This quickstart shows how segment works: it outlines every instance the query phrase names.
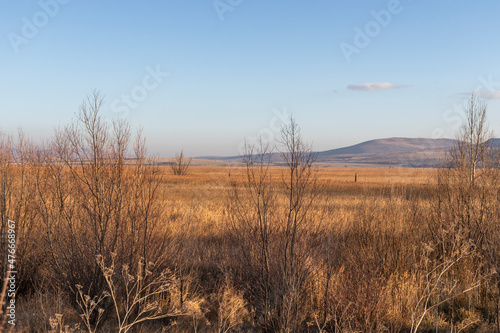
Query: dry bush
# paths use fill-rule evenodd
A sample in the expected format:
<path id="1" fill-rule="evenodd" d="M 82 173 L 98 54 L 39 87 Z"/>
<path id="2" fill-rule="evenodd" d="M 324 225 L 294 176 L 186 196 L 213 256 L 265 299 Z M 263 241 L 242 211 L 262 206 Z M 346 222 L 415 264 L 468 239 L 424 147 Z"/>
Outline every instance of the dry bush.
<path id="1" fill-rule="evenodd" d="M 44 286 L 36 289 L 33 293 L 19 297 L 18 302 L 19 302 L 17 311 L 19 316 L 16 325 L 17 332 L 45 332 L 56 328 L 51 328 L 51 324 L 57 323 L 57 326 L 64 331 L 65 327 L 74 328 L 80 325 L 80 317 L 75 309 L 73 309 L 70 298 L 74 295 L 68 295 L 64 290 L 60 289 L 50 290 Z"/>
<path id="2" fill-rule="evenodd" d="M 462 261 L 466 261 L 474 257 L 474 252 L 469 242 L 465 240 L 458 239 L 453 248 L 447 253 L 441 256 L 437 257 L 433 253 L 435 250 L 432 245 L 426 245 L 423 250 L 424 254 L 422 257 L 420 276 L 421 280 L 421 287 L 417 295 L 417 300 L 412 314 L 411 323 L 411 332 L 417 332 L 429 313 L 434 309 L 438 312 L 440 306 L 456 301 L 458 297 L 470 292 L 479 287 L 481 283 L 480 279 L 472 281 L 472 285 L 465 284 L 457 278 L 457 267 Z M 458 306 L 458 312 L 466 310 Z M 456 318 L 451 318 L 450 322 L 457 322 Z"/>
<path id="3" fill-rule="evenodd" d="M 309 305 L 308 289 L 313 285 L 313 257 L 319 222 L 313 219 L 313 205 L 320 192 L 316 173 L 312 166 L 315 156 L 302 140 L 299 127 L 292 117 L 290 123 L 282 128 L 282 157 L 284 166 L 279 175 L 272 175 L 269 166 L 273 154 L 271 149 L 260 140 L 259 147 L 248 147 L 245 158 L 246 168 L 246 180 L 242 186 L 234 184 L 230 195 L 229 210 L 231 225 L 239 246 L 237 256 L 240 283 L 246 286 L 250 301 L 255 310 L 256 321 L 263 331 L 295 332 L 306 322 Z"/>
<path id="4" fill-rule="evenodd" d="M 120 264 L 134 264 L 140 256 L 149 262 L 150 258 L 159 259 L 166 246 L 162 234 L 166 229 L 160 230 L 160 218 L 163 207 L 159 200 L 159 189 L 162 179 L 161 170 L 151 161 L 146 158 L 145 141 L 139 131 L 133 149 L 134 153 L 133 166 L 127 166 L 127 155 L 129 151 L 131 138 L 130 127 L 126 122 L 120 121 L 108 125 L 100 115 L 103 99 L 99 92 L 93 92 L 81 106 L 77 122 L 57 131 L 53 140 L 49 145 L 37 187 L 39 202 L 39 213 L 45 235 L 44 244 L 48 251 L 48 259 L 55 279 L 71 290 L 78 283 L 86 289 L 91 287 L 93 292 L 102 289 L 105 283 L 104 279 L 99 277 L 100 268 L 92 258 L 99 254 L 115 252 L 119 254 L 116 260 Z"/>
<path id="5" fill-rule="evenodd" d="M 497 245 L 500 240 L 496 231 L 499 198 L 498 167 L 500 161 L 497 148 L 491 145 L 492 134 L 489 132 L 486 120 L 486 105 L 473 95 L 465 108 L 466 120 L 458 132 L 456 144 L 450 151 L 445 162 L 445 167 L 438 171 L 438 185 L 434 207 L 434 211 L 430 226 L 433 232 L 429 237 L 438 247 L 436 255 L 440 259 L 449 257 L 453 253 L 453 249 L 467 243 L 471 245 L 471 254 L 477 259 L 471 261 L 469 265 L 461 265 L 462 274 L 454 274 L 462 285 L 466 285 L 465 281 L 472 285 L 487 278 L 498 277 L 497 265 L 500 249 Z M 500 331 L 499 311 L 497 307 L 496 322 Z M 478 302 L 477 307 L 481 307 L 485 302 L 484 297 L 482 301 Z M 484 319 L 488 321 L 494 318 L 487 314 Z M 460 312 L 455 309 L 453 309 L 454 314 Z"/>
<path id="6" fill-rule="evenodd" d="M 391 332 L 407 331 L 409 330 L 412 317 L 418 298 L 420 287 L 422 282 L 416 275 L 408 271 L 403 273 L 396 273 L 389 278 L 386 287 L 386 296 L 389 301 L 387 305 L 387 310 L 385 320 L 388 324 Z"/>
<path id="7" fill-rule="evenodd" d="M 170 271 L 166 270 L 158 274 L 151 272 L 152 264 L 145 264 L 142 260 L 138 262 L 135 272 L 126 264 L 121 267 L 116 267 L 115 259 L 116 255 L 112 254 L 111 264 L 108 266 L 102 256 L 97 256 L 97 262 L 106 281 L 108 291 L 95 298 L 90 298 L 90 296 L 84 296 L 84 300 L 91 303 L 89 309 L 86 303 L 81 307 L 86 318 L 97 308 L 98 318 L 95 325 L 99 322 L 104 309 L 97 307 L 102 300 L 108 297 L 112 299 L 115 316 L 118 325 L 117 332 L 128 332 L 134 327 L 144 322 L 148 322 L 170 317 L 174 317 L 184 314 L 180 309 L 172 305 L 172 290 L 174 286 L 175 277 Z M 86 324 L 90 331 L 90 324 L 88 318 Z"/>
<path id="8" fill-rule="evenodd" d="M 176 154 L 176 156 L 174 160 L 171 164 L 171 168 L 172 170 L 174 175 L 186 175 L 188 172 L 190 165 L 192 161 L 192 158 L 185 158 L 184 155 L 183 150 L 181 150 L 180 154 Z"/>
<path id="9" fill-rule="evenodd" d="M 331 297 L 329 301 L 329 310 L 332 321 L 332 326 L 343 331 L 348 330 L 379 332 L 385 331 L 383 319 L 386 314 L 388 303 L 385 293 L 385 282 L 377 270 L 369 267 L 355 265 L 345 268 L 341 268 L 335 276 L 335 282 Z"/>
<path id="10" fill-rule="evenodd" d="M 218 333 L 224 333 L 231 332 L 248 320 L 249 312 L 247 308 L 247 303 L 244 297 L 243 292 L 236 290 L 230 281 L 226 281 L 223 286 L 219 289 L 217 301 L 219 305 L 218 310 Z"/>
<path id="11" fill-rule="evenodd" d="M 38 222 L 38 216 L 37 207 L 38 199 L 36 191 L 36 186 L 39 170 L 43 167 L 39 149 L 23 131 L 19 130 L 18 135 L 16 139 L 0 133 L 0 212 L 1 222 L 0 235 L 6 236 L 7 232 L 7 223 L 10 219 L 16 222 L 15 232 L 16 236 L 16 266 L 17 270 L 16 279 L 16 284 L 19 293 L 31 292 L 40 278 L 38 267 L 43 264 L 45 257 L 44 249 L 41 241 L 42 227 Z M 5 272 L 6 264 L 6 255 L 2 264 L 2 272 Z M 7 245 L 6 241 L 2 238 L 2 244 Z"/>

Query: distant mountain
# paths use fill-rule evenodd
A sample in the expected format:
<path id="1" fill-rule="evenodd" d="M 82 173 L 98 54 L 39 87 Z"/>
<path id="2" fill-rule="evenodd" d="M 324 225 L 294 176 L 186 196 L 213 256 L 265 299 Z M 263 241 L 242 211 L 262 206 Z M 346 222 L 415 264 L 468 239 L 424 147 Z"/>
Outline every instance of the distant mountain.
<path id="1" fill-rule="evenodd" d="M 443 148 L 450 148 L 455 141 L 451 139 L 436 139 L 414 138 L 388 138 L 386 139 L 380 139 L 367 141 L 362 143 L 347 147 L 329 150 L 317 153 L 321 156 L 341 155 L 348 154 L 380 154 L 400 152 L 412 152 L 432 148 L 430 149 Z"/>
<path id="2" fill-rule="evenodd" d="M 487 141 L 493 146 L 496 147 L 500 147 L 500 138 L 493 138 Z"/>
<path id="3" fill-rule="evenodd" d="M 405 138 L 391 138 L 372 140 L 364 142 L 351 146 L 335 149 L 317 152 L 317 166 L 387 166 L 410 167 L 436 167 L 440 165 L 446 153 L 454 144 L 456 140 L 450 139 Z M 242 161 L 241 157 L 237 156 L 226 157 L 216 156 L 211 157 L 202 157 L 206 160 L 219 161 L 224 161 L 232 163 L 237 163 Z M 279 154 L 273 154 L 272 159 L 273 163 L 280 164 Z M 500 138 L 491 139 L 491 144 L 500 147 Z"/>
<path id="4" fill-rule="evenodd" d="M 438 165 L 445 154 L 453 145 L 456 140 L 450 139 L 403 138 L 388 138 L 382 139 L 372 140 L 348 147 L 318 152 L 317 161 L 321 163 L 340 164 L 364 164 L 393 166 L 410 167 L 434 167 Z"/>

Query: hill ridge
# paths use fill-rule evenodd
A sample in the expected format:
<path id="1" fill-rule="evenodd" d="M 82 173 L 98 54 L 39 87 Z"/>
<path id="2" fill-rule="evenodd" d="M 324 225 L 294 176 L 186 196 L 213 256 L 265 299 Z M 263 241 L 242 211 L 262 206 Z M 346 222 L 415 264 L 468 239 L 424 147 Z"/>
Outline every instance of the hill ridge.
<path id="1" fill-rule="evenodd" d="M 390 138 L 373 139 L 349 146 L 315 152 L 317 155 L 316 164 L 320 166 L 340 166 L 344 165 L 369 166 L 427 167 L 436 167 L 440 164 L 444 157 L 446 152 L 456 143 L 456 139 L 442 138 L 435 139 L 427 138 L 389 137 Z M 204 156 L 198 158 L 207 160 L 233 162 L 242 162 L 241 156 Z M 272 159 L 273 164 L 280 164 L 279 154 L 273 154 Z M 493 138 L 492 141 L 494 145 L 500 146 L 500 138 Z"/>

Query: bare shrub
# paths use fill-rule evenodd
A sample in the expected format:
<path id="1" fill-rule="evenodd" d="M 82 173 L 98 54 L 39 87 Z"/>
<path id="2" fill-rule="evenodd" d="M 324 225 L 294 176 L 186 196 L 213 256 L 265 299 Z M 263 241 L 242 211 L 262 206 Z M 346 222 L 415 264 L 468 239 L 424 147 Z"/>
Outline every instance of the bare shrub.
<path id="1" fill-rule="evenodd" d="M 116 259 L 120 265 L 124 263 L 133 264 L 141 257 L 147 260 L 152 257 L 159 258 L 166 245 L 162 236 L 165 229 L 159 230 L 162 205 L 159 201 L 159 185 L 162 180 L 162 173 L 155 160 L 148 160 L 144 140 L 139 130 L 133 149 L 135 155 L 132 159 L 128 158 L 131 139 L 130 125 L 124 121 L 116 121 L 109 125 L 100 115 L 103 103 L 103 96 L 97 91 L 93 91 L 81 105 L 77 122 L 56 131 L 44 160 L 44 166 L 41 170 L 36 189 L 40 200 L 38 213 L 45 229 L 45 243 L 49 253 L 48 258 L 55 278 L 70 290 L 77 284 L 82 285 L 86 291 L 90 286 L 92 295 L 101 290 L 105 283 L 99 267 L 93 258 L 98 254 L 115 252 L 119 255 Z M 127 160 L 133 160 L 134 166 L 127 165 Z"/>
<path id="2" fill-rule="evenodd" d="M 36 185 L 38 172 L 43 166 L 39 151 L 41 147 L 36 146 L 29 137 L 20 129 L 16 138 L 0 134 L 0 211 L 1 223 L 0 234 L 5 236 L 7 232 L 7 223 L 9 219 L 16 222 L 15 232 L 16 238 L 16 249 L 17 291 L 21 294 L 32 292 L 39 277 L 38 267 L 44 259 L 44 250 L 41 243 L 41 237 L 42 228 L 37 222 L 37 209 L 38 200 L 36 190 Z M 3 256 L 2 271 L 5 274 L 7 256 Z"/>
<path id="3" fill-rule="evenodd" d="M 445 257 L 447 253 L 452 253 L 451 249 L 464 240 L 471 243 L 478 260 L 472 263 L 468 268 L 474 275 L 486 277 L 490 275 L 491 270 L 498 273 L 498 259 L 500 255 L 500 250 L 497 245 L 500 240 L 496 231 L 499 211 L 499 201 L 498 192 L 500 188 L 498 169 L 500 161 L 497 148 L 492 145 L 493 134 L 488 130 L 486 115 L 487 106 L 473 95 L 465 108 L 465 121 L 457 134 L 456 145 L 450 150 L 446 168 L 441 168 L 438 173 L 438 186 L 435 216 L 432 223 L 434 243 L 439 244 L 441 257 Z M 498 307 L 497 305 L 497 323 L 500 323 Z M 500 274 L 496 273 L 498 283 Z"/>
<path id="4" fill-rule="evenodd" d="M 429 312 L 450 301 L 479 287 L 482 282 L 479 280 L 473 281 L 473 284 L 465 286 L 458 283 L 454 273 L 454 269 L 460 262 L 474 255 L 473 250 L 467 240 L 460 239 L 460 234 L 457 240 L 454 244 L 454 248 L 449 252 L 445 253 L 445 256 L 441 258 L 433 258 L 434 247 L 428 244 L 424 249 L 423 261 L 421 265 L 422 269 L 421 274 L 422 282 L 422 288 L 419 292 L 418 300 L 415 305 L 412 315 L 411 322 L 411 332 L 418 332 L 421 325 Z"/>
<path id="5" fill-rule="evenodd" d="M 276 175 L 271 174 L 269 166 L 273 150 L 261 140 L 258 147 L 247 147 L 244 159 L 246 166 L 245 184 L 241 187 L 233 186 L 229 208 L 232 227 L 239 242 L 240 248 L 239 259 L 246 274 L 245 280 L 252 303 L 256 310 L 256 317 L 262 329 L 287 332 L 297 331 L 306 319 L 309 299 L 307 289 L 311 287 L 313 247 L 317 222 L 312 217 L 312 206 L 320 192 L 313 167 L 314 155 L 311 150 L 302 140 L 299 127 L 291 117 L 289 125 L 282 127 L 281 154 L 285 167 Z"/>
<path id="6" fill-rule="evenodd" d="M 188 172 L 188 170 L 192 160 L 192 158 L 185 158 L 183 152 L 183 150 L 181 150 L 180 154 L 176 154 L 174 161 L 171 164 L 171 168 L 175 176 L 176 175 L 186 175 Z"/>
<path id="7" fill-rule="evenodd" d="M 112 299 L 119 332 L 128 332 L 133 327 L 144 322 L 152 321 L 169 317 L 179 316 L 183 313 L 171 304 L 171 292 L 175 277 L 170 271 L 166 270 L 155 276 L 154 275 L 149 264 L 145 264 L 142 260 L 138 263 L 136 271 L 133 273 L 128 265 L 123 265 L 121 269 L 116 267 L 115 261 L 116 255 L 111 255 L 111 265 L 106 264 L 102 256 L 97 256 L 97 262 L 105 279 L 109 293 L 105 292 L 95 300 L 87 295 L 83 296 L 84 303 L 82 307 L 84 311 L 84 317 L 87 318 L 86 314 L 91 313 L 104 298 L 109 297 Z M 98 319 L 104 310 L 99 308 L 98 313 Z M 90 301 L 90 306 L 86 305 Z"/>
<path id="8" fill-rule="evenodd" d="M 254 154 L 254 147 L 248 147 L 244 158 L 246 166 L 246 181 L 243 190 L 234 184 L 230 196 L 229 205 L 231 224 L 239 243 L 239 260 L 241 264 L 239 269 L 256 278 L 247 282 L 252 303 L 256 309 L 258 317 L 264 327 L 272 324 L 275 308 L 275 289 L 272 281 L 276 276 L 276 264 L 273 260 L 275 252 L 277 253 L 275 240 L 278 232 L 278 226 L 275 220 L 276 216 L 276 194 L 272 187 L 271 178 L 269 167 L 270 150 L 269 146 L 260 141 L 259 151 Z"/>
<path id="9" fill-rule="evenodd" d="M 76 293 L 76 301 L 80 309 L 81 313 L 81 318 L 83 322 L 89 333 L 93 333 L 98 331 L 98 328 L 103 316 L 104 308 L 100 307 L 100 303 L 111 295 L 105 290 L 101 295 L 97 296 L 91 297 L 83 292 L 83 287 L 80 285 L 76 285 L 77 290 Z M 97 316 L 97 319 L 93 320 L 93 316 Z"/>

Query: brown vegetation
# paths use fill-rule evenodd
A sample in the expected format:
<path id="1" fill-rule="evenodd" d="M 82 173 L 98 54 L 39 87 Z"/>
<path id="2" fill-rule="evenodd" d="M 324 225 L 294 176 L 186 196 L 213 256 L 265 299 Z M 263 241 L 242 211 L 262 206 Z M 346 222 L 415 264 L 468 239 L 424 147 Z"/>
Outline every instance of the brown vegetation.
<path id="1" fill-rule="evenodd" d="M 181 150 L 180 154 L 176 154 L 176 156 L 173 162 L 171 162 L 171 168 L 173 172 L 174 175 L 186 175 L 189 169 L 190 165 L 192 161 L 192 158 L 185 158 L 184 155 L 183 150 Z"/>
<path id="2" fill-rule="evenodd" d="M 4 135 L 0 136 L 0 212 L 4 229 L 6 218 L 17 221 L 18 288 L 17 331 L 36 332 L 260 332 L 354 332 L 491 331 L 497 329 L 500 280 L 500 199 L 495 150 L 484 145 L 488 136 L 483 116 L 475 114 L 477 103 L 472 103 L 467 116 L 474 118 L 463 127 L 461 145 L 454 150 L 449 164 L 440 169 L 388 169 L 314 168 L 314 155 L 302 140 L 298 126 L 293 120 L 284 128 L 278 148 L 286 163 L 281 167 L 269 166 L 270 146 L 248 147 L 244 167 L 191 167 L 185 177 L 172 176 L 169 168 L 146 158 L 145 142 L 139 131 L 133 141 L 129 125 L 121 121 L 109 126 L 98 116 L 102 98 L 95 92 L 82 106 L 78 122 L 56 132 L 52 141 L 38 147 L 21 132 L 16 140 Z M 133 150 L 134 163 L 125 162 Z"/>

